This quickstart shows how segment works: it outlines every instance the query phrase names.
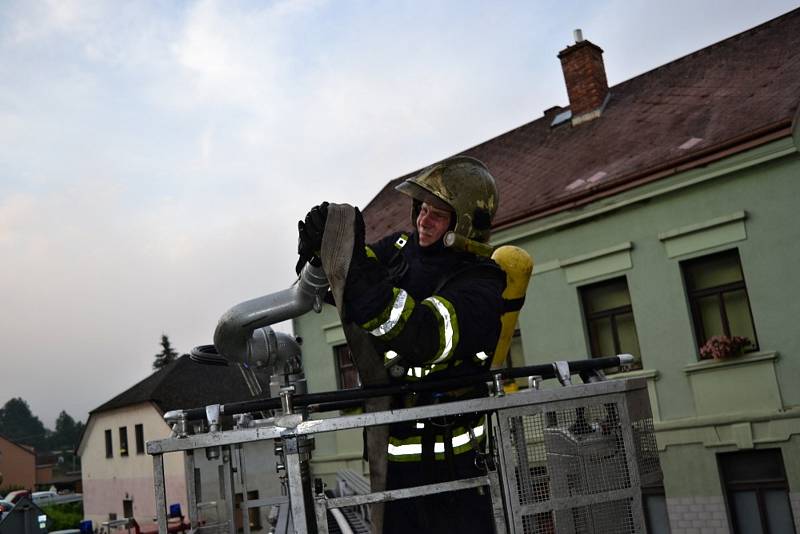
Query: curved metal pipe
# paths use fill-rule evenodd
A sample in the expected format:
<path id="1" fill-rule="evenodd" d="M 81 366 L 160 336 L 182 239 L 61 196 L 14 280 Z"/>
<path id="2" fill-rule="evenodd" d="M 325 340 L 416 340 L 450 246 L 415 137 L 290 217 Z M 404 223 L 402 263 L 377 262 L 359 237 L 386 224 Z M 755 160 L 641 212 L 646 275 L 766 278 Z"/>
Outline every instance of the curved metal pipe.
<path id="1" fill-rule="evenodd" d="M 214 344 L 218 352 L 231 362 L 248 362 L 248 344 L 256 329 L 299 316 L 313 309 L 320 311 L 323 297 L 328 288 L 328 281 L 322 268 L 313 266 L 309 262 L 304 268 L 297 283 L 287 289 L 243 302 L 231 308 L 223 314 L 219 321 L 214 334 Z"/>
<path id="2" fill-rule="evenodd" d="M 353 531 L 350 526 L 342 512 L 336 508 L 331 508 L 330 511 L 338 526 L 342 534 L 353 534 Z"/>

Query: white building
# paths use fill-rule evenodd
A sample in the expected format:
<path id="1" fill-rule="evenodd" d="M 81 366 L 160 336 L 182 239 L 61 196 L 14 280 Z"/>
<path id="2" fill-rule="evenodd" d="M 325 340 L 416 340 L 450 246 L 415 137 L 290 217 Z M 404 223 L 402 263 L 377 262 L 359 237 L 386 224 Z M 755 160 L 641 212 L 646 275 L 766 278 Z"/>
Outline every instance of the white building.
<path id="1" fill-rule="evenodd" d="M 193 408 L 251 399 L 250 394 L 238 368 L 196 364 L 187 355 L 151 375 L 92 411 L 78 449 L 82 462 L 84 517 L 93 521 L 95 528 L 112 519 L 133 518 L 141 525 L 153 523 L 156 514 L 155 505 L 152 458 L 146 454 L 146 442 L 169 437 L 171 430 L 162 417 L 169 410 Z M 247 464 L 249 499 L 275 494 L 278 487 L 272 456 L 271 444 L 259 444 L 264 449 L 247 455 L 260 461 Z M 167 504 L 180 503 L 183 514 L 187 514 L 183 453 L 164 455 Z M 196 464 L 201 476 L 201 493 L 216 491 L 218 460 L 209 462 L 204 457 L 196 457 Z M 251 523 L 264 522 L 263 514 L 251 514 Z"/>

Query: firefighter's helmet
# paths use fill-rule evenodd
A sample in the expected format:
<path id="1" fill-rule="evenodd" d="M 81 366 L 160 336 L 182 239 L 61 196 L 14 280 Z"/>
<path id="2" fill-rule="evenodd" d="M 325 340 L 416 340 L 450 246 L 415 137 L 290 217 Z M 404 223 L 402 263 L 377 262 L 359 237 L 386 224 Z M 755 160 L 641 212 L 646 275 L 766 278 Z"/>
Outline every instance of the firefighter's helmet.
<path id="1" fill-rule="evenodd" d="M 412 213 L 412 222 L 415 226 L 420 204 L 425 202 L 442 209 L 448 209 L 454 213 L 454 222 L 451 222 L 451 230 L 461 236 L 484 243 L 489 242 L 491 223 L 498 206 L 498 196 L 495 180 L 485 165 L 477 159 L 466 156 L 456 156 L 429 167 L 416 176 L 408 179 L 397 186 L 397 190 L 412 197 L 415 201 Z"/>

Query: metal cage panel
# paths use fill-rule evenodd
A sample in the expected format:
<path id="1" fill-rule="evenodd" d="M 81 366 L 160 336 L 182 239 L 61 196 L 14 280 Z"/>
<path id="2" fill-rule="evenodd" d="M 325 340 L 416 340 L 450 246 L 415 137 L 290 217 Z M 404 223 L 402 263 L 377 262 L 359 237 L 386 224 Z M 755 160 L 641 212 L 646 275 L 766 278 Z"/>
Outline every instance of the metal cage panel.
<path id="1" fill-rule="evenodd" d="M 614 393 L 604 393 L 595 388 L 590 397 L 557 400 L 497 411 L 497 432 L 509 519 L 509 527 L 515 532 L 526 534 L 592 534 L 609 533 L 630 534 L 644 532 L 641 496 L 642 482 L 653 483 L 660 479 L 660 470 L 646 387 Z"/>

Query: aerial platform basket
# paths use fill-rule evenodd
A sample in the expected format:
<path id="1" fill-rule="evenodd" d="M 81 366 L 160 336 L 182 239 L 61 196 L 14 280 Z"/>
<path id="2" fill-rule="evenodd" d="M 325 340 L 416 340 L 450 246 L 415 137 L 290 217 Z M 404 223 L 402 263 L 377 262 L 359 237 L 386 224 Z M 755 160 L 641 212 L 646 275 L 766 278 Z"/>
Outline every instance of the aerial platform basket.
<path id="1" fill-rule="evenodd" d="M 311 406 L 320 399 L 312 395 L 294 397 L 294 406 L 289 392 L 281 392 L 282 410 L 262 425 L 239 416 L 237 428 L 227 430 L 218 425 L 213 431 L 190 432 L 187 419 L 198 410 L 180 412 L 174 437 L 147 443 L 147 452 L 153 456 L 159 523 L 166 526 L 166 503 L 163 454 L 184 451 L 188 509 L 194 532 L 236 532 L 238 522 L 246 534 L 250 529 L 244 517 L 258 507 L 277 517 L 275 532 L 327 533 L 332 510 L 483 486 L 491 498 L 495 532 L 518 534 L 632 534 L 646 532 L 642 503 L 642 487 L 660 482 L 661 472 L 645 379 L 606 380 L 596 374 L 589 383 L 571 385 L 570 374 L 596 362 L 581 361 L 526 368 L 532 374 L 558 378 L 565 387 L 538 389 L 539 380 L 530 381 L 537 386 L 504 396 L 500 387 L 494 396 L 398 410 L 308 420 L 295 410 L 305 401 Z M 315 487 L 309 465 L 316 434 L 408 421 L 418 421 L 465 413 L 488 413 L 492 446 L 485 476 L 398 490 L 332 497 Z M 252 487 L 247 481 L 246 454 L 259 441 L 276 443 L 275 459 L 282 466 L 282 495 L 270 495 L 262 491 L 257 498 L 236 503 L 236 488 Z M 220 490 L 215 498 L 219 515 L 214 529 L 208 520 L 198 520 L 202 513 L 197 466 L 195 460 L 209 456 L 209 450 L 218 455 Z M 222 412 L 232 414 L 254 409 L 252 404 L 222 406 Z M 211 423 L 219 414 L 206 408 Z M 495 386 L 500 386 L 502 375 L 494 375 Z M 337 398 L 355 392 L 334 392 Z M 271 405 L 257 409 L 275 409 L 274 400 Z"/>

